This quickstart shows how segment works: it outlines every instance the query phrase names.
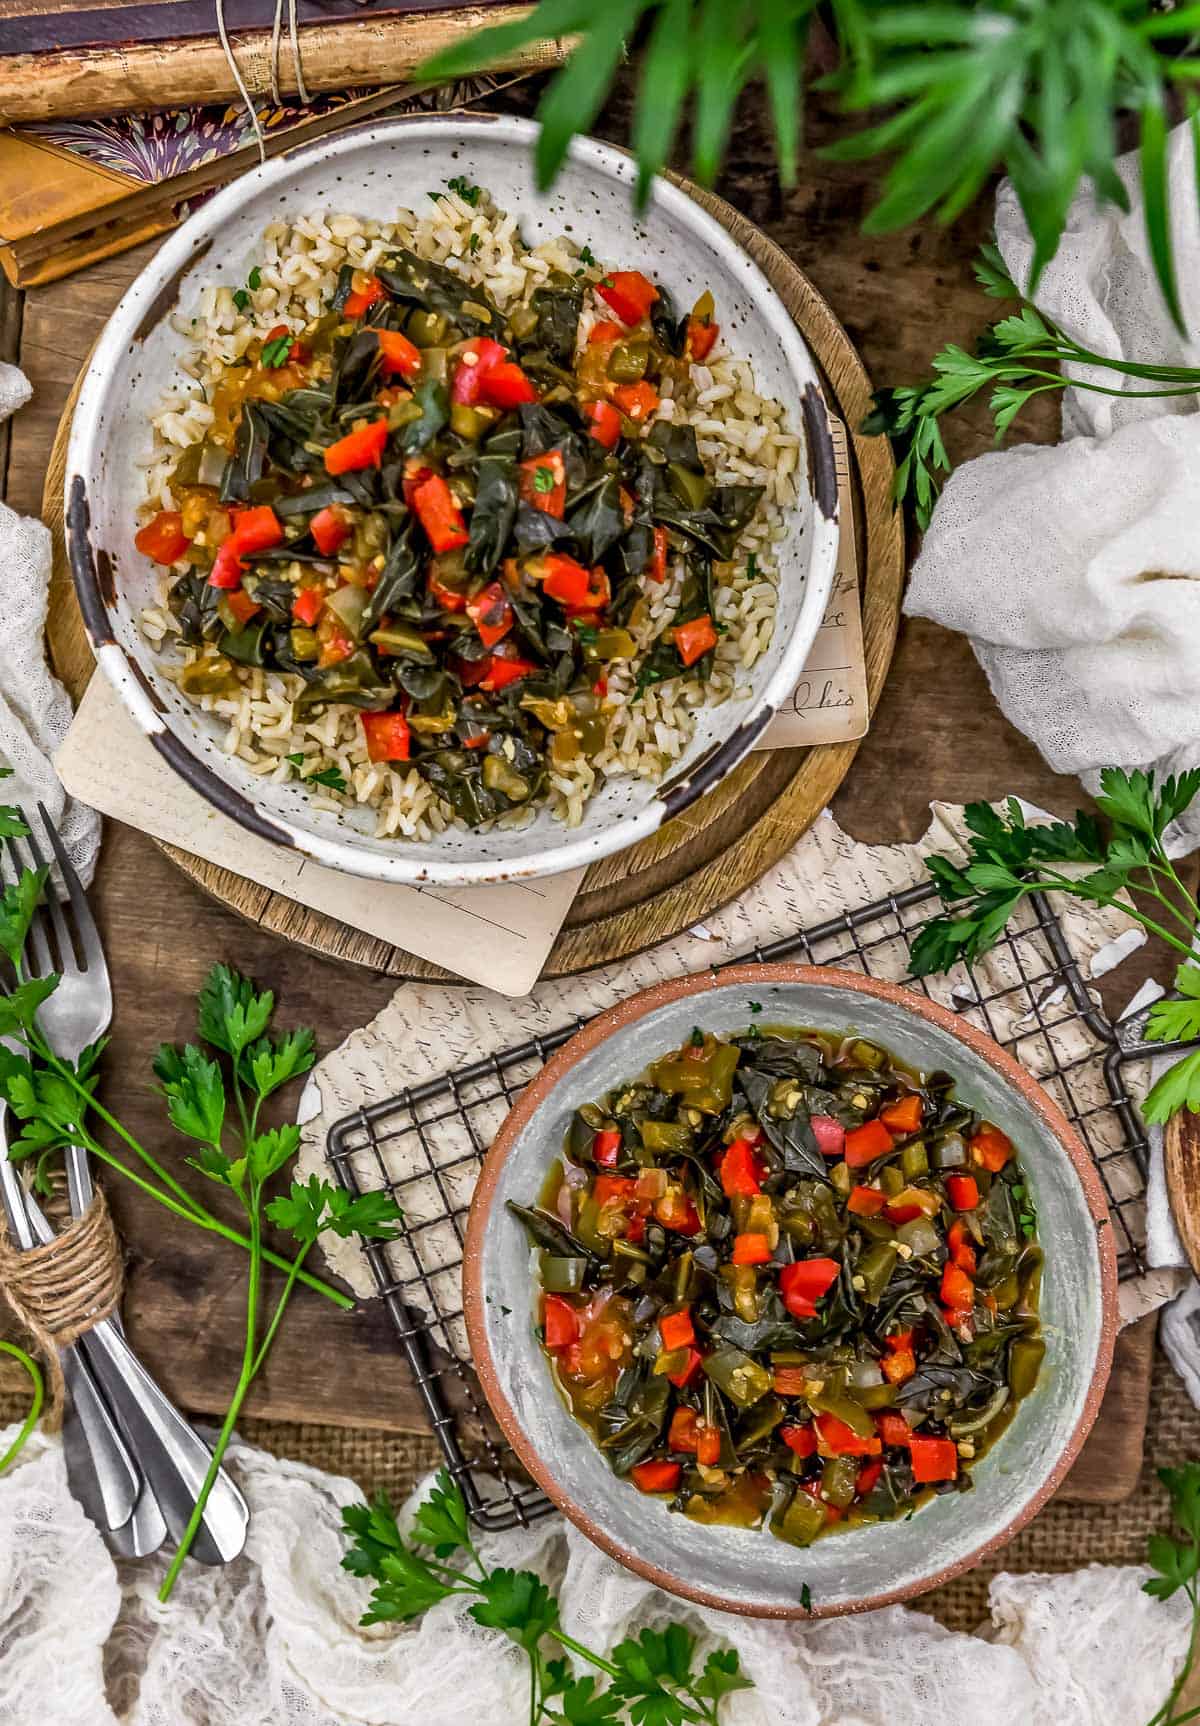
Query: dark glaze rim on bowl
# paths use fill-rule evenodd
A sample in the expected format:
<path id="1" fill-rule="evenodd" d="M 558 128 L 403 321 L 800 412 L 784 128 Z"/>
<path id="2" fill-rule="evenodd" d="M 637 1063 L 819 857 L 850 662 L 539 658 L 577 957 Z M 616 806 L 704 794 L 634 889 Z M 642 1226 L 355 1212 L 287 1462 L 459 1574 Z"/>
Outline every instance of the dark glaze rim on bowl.
<path id="1" fill-rule="evenodd" d="M 818 1618 L 875 1609 L 920 1595 L 975 1566 L 1027 1524 L 1062 1482 L 1077 1457 L 1098 1412 L 1109 1377 L 1118 1322 L 1116 1256 L 1106 1198 L 1089 1152 L 1048 1093 L 998 1044 L 957 1015 L 896 984 L 831 968 L 746 963 L 654 985 L 595 1017 L 556 1053 L 524 1090 L 503 1123 L 488 1154 L 471 1204 L 464 1254 L 463 1285 L 464 1313 L 473 1362 L 488 1404 L 522 1465 L 560 1510 L 594 1543 L 623 1565 L 661 1589 L 704 1606 L 749 1617 L 784 1619 Z M 1084 1405 L 1070 1438 L 1045 1481 L 1007 1524 L 962 1559 L 937 1569 L 912 1585 L 833 1605 L 783 1606 L 734 1600 L 693 1585 L 619 1545 L 566 1492 L 526 1435 L 499 1381 L 484 1322 L 483 1237 L 492 1217 L 495 1192 L 501 1169 L 536 1110 L 579 1059 L 613 1035 L 668 1002 L 730 986 L 768 987 L 772 984 L 815 984 L 884 1000 L 945 1031 L 965 1045 L 1017 1091 L 1065 1153 L 1075 1171 L 1094 1222 L 1100 1273 L 1101 1322 L 1096 1363 Z"/>

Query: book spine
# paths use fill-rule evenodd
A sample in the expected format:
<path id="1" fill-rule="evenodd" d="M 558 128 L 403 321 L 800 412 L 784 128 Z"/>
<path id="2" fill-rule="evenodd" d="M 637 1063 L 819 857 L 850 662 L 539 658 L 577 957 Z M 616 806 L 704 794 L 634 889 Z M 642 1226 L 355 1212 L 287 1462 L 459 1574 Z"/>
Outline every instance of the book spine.
<path id="1" fill-rule="evenodd" d="M 215 36 L 174 44 L 131 45 L 82 51 L 0 56 L 0 122 L 17 123 L 97 116 L 165 107 L 202 105 L 237 98 L 237 89 L 219 39 Z M 529 14 L 529 5 L 511 5 L 393 19 L 363 18 L 347 24 L 306 26 L 300 36 L 303 77 L 313 92 L 404 81 L 428 58 L 484 26 L 511 22 Z M 264 96 L 271 88 L 270 32 L 241 32 L 231 39 L 239 68 L 250 93 Z M 498 63 L 498 69 L 530 72 L 560 64 L 566 50 L 562 42 L 544 41 L 528 45 Z M 296 73 L 285 31 L 280 47 L 278 83 L 285 96 L 297 93 Z"/>

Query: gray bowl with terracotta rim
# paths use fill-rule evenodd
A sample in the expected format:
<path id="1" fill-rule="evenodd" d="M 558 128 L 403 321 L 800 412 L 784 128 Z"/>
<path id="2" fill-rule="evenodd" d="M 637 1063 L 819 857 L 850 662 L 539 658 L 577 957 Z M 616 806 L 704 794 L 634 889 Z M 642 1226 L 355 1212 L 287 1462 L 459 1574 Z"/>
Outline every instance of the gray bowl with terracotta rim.
<path id="1" fill-rule="evenodd" d="M 956 1015 L 896 985 L 835 970 L 777 965 L 744 965 L 659 984 L 596 1017 L 556 1054 L 521 1095 L 491 1147 L 472 1205 L 465 1249 L 464 1306 L 474 1363 L 490 1406 L 522 1463 L 563 1512 L 615 1559 L 665 1590 L 711 1607 L 757 1617 L 808 1617 L 800 1595 L 807 1584 L 814 1617 L 869 1609 L 909 1598 L 975 1565 L 1027 1522 L 1065 1478 L 1097 1414 L 1110 1370 L 1117 1323 L 1115 1251 L 1105 1198 L 1087 1150 L 1049 1095 L 997 1044 Z M 915 1069 L 950 1071 L 960 1097 L 1010 1136 L 1018 1152 L 1038 1217 L 1046 1259 L 1040 1302 L 1047 1354 L 1036 1389 L 1019 1405 L 1007 1429 L 973 1469 L 974 1491 L 937 1498 L 907 1521 L 862 1526 L 798 1550 L 763 1531 L 697 1525 L 617 1477 L 561 1400 L 536 1336 L 536 1283 L 524 1231 L 504 1201 L 534 1202 L 575 1108 L 639 1074 L 651 1058 L 682 1043 L 693 1025 L 730 1034 L 751 1023 L 751 1001 L 762 1007 L 757 1021 L 853 1032 L 877 1041 Z"/>

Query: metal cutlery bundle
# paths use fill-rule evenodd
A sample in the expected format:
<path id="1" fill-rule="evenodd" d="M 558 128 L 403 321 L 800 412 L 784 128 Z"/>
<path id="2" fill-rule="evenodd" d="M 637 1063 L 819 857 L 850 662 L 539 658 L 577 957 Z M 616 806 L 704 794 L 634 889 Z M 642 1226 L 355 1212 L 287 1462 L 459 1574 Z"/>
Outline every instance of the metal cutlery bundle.
<path id="1" fill-rule="evenodd" d="M 213 1458 L 210 1448 L 161 1391 L 128 1344 L 112 1301 L 99 1300 L 82 1317 L 87 1326 L 59 1348 L 63 1376 L 84 1454 L 95 1483 L 94 1501 L 111 1546 L 123 1556 L 140 1557 L 183 1539 Z M 38 805 L 42 826 L 67 894 L 63 905 L 50 886 L 30 925 L 23 956 L 23 974 L 30 979 L 58 975 L 59 984 L 38 1009 L 38 1028 L 55 1054 L 72 1063 L 108 1028 L 112 1015 L 111 986 L 99 934 L 78 877 L 44 808 Z M 202 1563 L 226 1563 L 239 1555 L 245 1543 L 249 1509 L 233 1481 L 221 1469 L 211 1490 L 191 1552 Z M 7 1106 L 0 1102 L 0 1190 L 11 1243 L 23 1254 L 54 1245 L 61 1237 L 7 1155 Z M 76 1226 L 96 1201 L 86 1147 L 69 1145 L 65 1157 L 67 1202 Z M 46 860 L 29 819 L 25 839 L 6 838 L 7 855 L 0 865 L 0 885 L 28 868 L 44 869 Z"/>

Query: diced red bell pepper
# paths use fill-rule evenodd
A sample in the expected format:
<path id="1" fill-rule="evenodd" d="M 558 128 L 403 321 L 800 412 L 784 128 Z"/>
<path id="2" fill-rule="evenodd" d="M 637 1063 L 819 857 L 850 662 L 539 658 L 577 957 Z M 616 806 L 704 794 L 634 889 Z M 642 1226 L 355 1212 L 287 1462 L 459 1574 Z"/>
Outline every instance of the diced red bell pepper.
<path id="1" fill-rule="evenodd" d="M 309 525 L 310 534 L 319 552 L 325 556 L 331 556 L 349 536 L 352 530 L 351 524 L 343 509 L 336 505 L 329 505 L 315 514 Z"/>
<path id="2" fill-rule="evenodd" d="M 468 544 L 469 535 L 464 517 L 446 481 L 441 475 L 433 474 L 414 489 L 412 506 L 435 552 L 440 554 Z"/>
<path id="3" fill-rule="evenodd" d="M 876 1460 L 864 1464 L 857 1474 L 855 1485 L 856 1495 L 861 1498 L 866 1498 L 873 1491 L 879 1480 L 883 1470 L 883 1464 L 881 1460 Z"/>
<path id="4" fill-rule="evenodd" d="M 882 1439 L 877 1435 L 865 1437 L 853 1431 L 851 1427 L 830 1412 L 819 1412 L 814 1418 L 819 1450 L 825 1455 L 872 1456 L 882 1454 Z"/>
<path id="5" fill-rule="evenodd" d="M 915 1375 L 916 1367 L 915 1355 L 913 1349 L 900 1349 L 888 1353 L 880 1363 L 881 1369 L 888 1382 L 894 1385 L 902 1384 Z"/>
<path id="6" fill-rule="evenodd" d="M 665 1314 L 658 1320 L 663 1349 L 669 1351 L 692 1346 L 695 1341 L 694 1328 L 688 1307 L 684 1306 L 676 1311 Z"/>
<path id="7" fill-rule="evenodd" d="M 778 1366 L 773 1371 L 773 1388 L 779 1396 L 802 1396 L 807 1393 L 808 1375 L 804 1366 Z"/>
<path id="8" fill-rule="evenodd" d="M 696 1460 L 701 1467 L 714 1467 L 719 1463 L 722 1446 L 722 1436 L 720 1426 L 701 1420 L 697 1426 Z"/>
<path id="9" fill-rule="evenodd" d="M 717 636 L 710 616 L 705 614 L 699 618 L 675 627 L 671 631 L 677 650 L 684 665 L 689 667 L 717 645 Z"/>
<path id="10" fill-rule="evenodd" d="M 879 1118 L 892 1133 L 897 1135 L 913 1133 L 919 1130 L 923 1117 L 923 1101 L 917 1093 L 910 1093 L 902 1098 L 888 1104 L 880 1110 Z"/>
<path id="11" fill-rule="evenodd" d="M 974 1284 L 972 1278 L 960 1267 L 948 1261 L 943 1268 L 941 1284 L 941 1299 L 945 1307 L 953 1311 L 970 1314 L 974 1305 Z"/>
<path id="12" fill-rule="evenodd" d="M 603 1129 L 595 1134 L 592 1143 L 592 1153 L 594 1161 L 601 1167 L 613 1167 L 618 1160 L 623 1137 L 618 1129 Z"/>
<path id="13" fill-rule="evenodd" d="M 1011 1142 L 1005 1134 L 986 1122 L 970 1141 L 971 1156 L 977 1165 L 993 1173 L 999 1173 L 1011 1158 L 1013 1150 Z"/>
<path id="14" fill-rule="evenodd" d="M 845 1135 L 844 1154 L 847 1164 L 853 1168 L 866 1166 L 877 1157 L 891 1150 L 893 1143 L 892 1137 L 887 1128 L 879 1119 L 868 1121 Z"/>
<path id="15" fill-rule="evenodd" d="M 844 1127 L 833 1117 L 818 1114 L 810 1117 L 810 1124 L 819 1152 L 826 1158 L 839 1159 L 843 1156 L 846 1134 Z"/>
<path id="16" fill-rule="evenodd" d="M 692 1201 L 686 1193 L 681 1191 L 677 1194 L 670 1194 L 655 1202 L 654 1215 L 662 1226 L 680 1234 L 695 1235 L 701 1227 L 700 1218 Z"/>
<path id="17" fill-rule="evenodd" d="M 431 566 L 427 575 L 427 585 L 429 594 L 443 610 L 455 613 L 465 611 L 467 606 L 467 595 L 447 586 L 439 580 L 435 568 Z"/>
<path id="18" fill-rule="evenodd" d="M 684 1388 L 695 1378 L 701 1369 L 703 1358 L 699 1350 L 694 1347 L 690 1347 L 687 1352 L 687 1358 L 684 1364 L 676 1371 L 667 1375 L 671 1383 L 679 1388 Z"/>
<path id="19" fill-rule="evenodd" d="M 748 1139 L 740 1138 L 733 1141 L 725 1152 L 720 1163 L 720 1178 L 723 1190 L 727 1197 L 753 1197 L 761 1192 L 760 1161 L 754 1145 Z"/>
<path id="20" fill-rule="evenodd" d="M 637 1487 L 645 1494 L 661 1494 L 674 1492 L 678 1486 L 682 1473 L 681 1464 L 672 1461 L 662 1460 L 658 1461 L 646 1461 L 636 1465 L 630 1471 L 631 1477 Z"/>
<path id="21" fill-rule="evenodd" d="M 719 325 L 710 319 L 701 319 L 689 316 L 685 345 L 685 356 L 692 361 L 701 363 L 708 357 L 719 333 Z"/>
<path id="22" fill-rule="evenodd" d="M 519 464 L 519 489 L 522 500 L 546 514 L 562 520 L 565 509 L 566 485 L 565 466 L 561 450 L 555 449 L 525 460 Z"/>
<path id="23" fill-rule="evenodd" d="M 584 405 L 581 410 L 583 418 L 587 421 L 590 435 L 604 447 L 610 449 L 616 445 L 621 435 L 621 425 L 620 412 L 608 401 L 595 401 Z"/>
<path id="24" fill-rule="evenodd" d="M 972 1176 L 959 1173 L 954 1173 L 946 1176 L 945 1182 L 947 1194 L 953 1207 L 960 1212 L 976 1209 L 979 1203 L 979 1191 L 977 1183 Z"/>
<path id="25" fill-rule="evenodd" d="M 817 1438 L 811 1424 L 806 1423 L 802 1425 L 792 1424 L 780 1426 L 779 1435 L 787 1447 L 798 1457 L 806 1458 L 816 1453 L 817 1447 Z"/>
<path id="26" fill-rule="evenodd" d="M 657 524 L 653 529 L 653 552 L 645 572 L 649 578 L 658 583 L 664 582 L 667 576 L 668 540 L 666 528 Z"/>
<path id="27" fill-rule="evenodd" d="M 403 333 L 384 329 L 376 331 L 380 351 L 382 371 L 388 375 L 398 374 L 406 378 L 412 378 L 422 370 L 422 352 Z"/>
<path id="28" fill-rule="evenodd" d="M 733 1244 L 731 1262 L 735 1265 L 759 1265 L 769 1263 L 772 1255 L 768 1236 L 763 1233 L 749 1232 L 736 1235 Z"/>
<path id="29" fill-rule="evenodd" d="M 240 588 L 228 592 L 227 603 L 239 629 L 243 628 L 263 607 Z"/>
<path id="30" fill-rule="evenodd" d="M 481 398 L 485 404 L 507 411 L 527 403 L 536 402 L 539 398 L 537 389 L 521 367 L 514 362 L 503 361 L 486 369 L 480 382 Z"/>
<path id="31" fill-rule="evenodd" d="M 169 565 L 178 561 L 191 543 L 182 530 L 182 515 L 177 511 L 160 511 L 136 533 L 134 543 L 137 550 L 158 563 Z"/>
<path id="32" fill-rule="evenodd" d="M 515 657 L 510 658 L 492 655 L 488 661 L 486 675 L 480 680 L 479 687 L 490 693 L 497 693 L 512 683 L 537 671 L 538 667 L 535 663 Z"/>
<path id="33" fill-rule="evenodd" d="M 598 319 L 591 328 L 588 335 L 588 345 L 608 345 L 624 340 L 627 331 L 622 325 L 608 319 Z"/>
<path id="34" fill-rule="evenodd" d="M 977 1257 L 972 1237 L 961 1220 L 956 1219 L 950 1226 L 947 1233 L 947 1243 L 951 1261 L 967 1274 L 973 1276 L 977 1267 Z"/>
<path id="35" fill-rule="evenodd" d="M 421 462 L 419 458 L 412 457 L 406 462 L 402 481 L 402 493 L 405 504 L 411 509 L 415 493 L 422 483 L 433 475 L 434 470 Z"/>
<path id="36" fill-rule="evenodd" d="M 586 606 L 591 588 L 591 571 L 569 555 L 550 552 L 543 559 L 543 591 L 548 597 L 556 600 L 569 611 L 580 610 Z"/>
<path id="37" fill-rule="evenodd" d="M 643 379 L 636 383 L 619 385 L 612 392 L 614 402 L 624 415 L 635 422 L 640 423 L 648 419 L 659 406 L 659 395 L 652 385 Z"/>
<path id="38" fill-rule="evenodd" d="M 915 1332 L 914 1327 L 892 1333 L 884 1338 L 886 1348 L 893 1351 L 900 1351 L 912 1349 Z"/>
<path id="39" fill-rule="evenodd" d="M 909 1443 L 913 1475 L 917 1484 L 930 1484 L 955 1479 L 958 1472 L 958 1456 L 956 1444 L 951 1439 L 912 1434 Z"/>
<path id="40" fill-rule="evenodd" d="M 362 316 L 369 307 L 388 296 L 382 283 L 376 276 L 370 276 L 362 289 L 352 289 L 345 302 L 343 310 L 346 317 L 355 318 Z"/>
<path id="41" fill-rule="evenodd" d="M 874 1415 L 874 1423 L 883 1443 L 889 1446 L 907 1448 L 910 1442 L 912 1431 L 903 1415 L 890 1411 L 883 1411 Z"/>
<path id="42" fill-rule="evenodd" d="M 490 338 L 480 337 L 466 343 L 459 355 L 451 386 L 451 401 L 459 404 L 476 405 L 481 399 L 483 380 L 488 372 L 506 359 L 507 349 Z"/>
<path id="43" fill-rule="evenodd" d="M 563 1297 L 548 1293 L 544 1298 L 543 1317 L 544 1334 L 546 1346 L 555 1352 L 579 1340 L 581 1330 L 578 1312 Z"/>
<path id="44" fill-rule="evenodd" d="M 513 627 L 514 614 L 505 590 L 498 581 L 493 581 L 468 601 L 466 607 L 467 615 L 471 618 L 484 645 L 490 648 L 500 641 Z"/>
<path id="45" fill-rule="evenodd" d="M 797 1319 L 808 1319 L 816 1315 L 816 1301 L 826 1294 L 839 1275 L 839 1263 L 829 1258 L 819 1257 L 799 1261 L 783 1267 L 780 1274 L 780 1290 L 785 1307 Z"/>
<path id="46" fill-rule="evenodd" d="M 699 1418 L 697 1411 L 689 1407 L 682 1406 L 675 1409 L 668 1428 L 667 1447 L 674 1452 L 695 1454 L 697 1450 Z"/>
<path id="47" fill-rule="evenodd" d="M 311 628 L 316 623 L 325 604 L 325 596 L 322 590 L 316 587 L 307 587 L 299 590 L 293 600 L 292 615 L 303 626 Z"/>
<path id="48" fill-rule="evenodd" d="M 334 475 L 380 465 L 388 434 L 388 424 L 385 417 L 374 421 L 359 423 L 346 435 L 329 446 L 324 453 L 324 464 L 327 472 Z"/>
<path id="49" fill-rule="evenodd" d="M 361 715 L 367 746 L 368 757 L 372 762 L 405 761 L 410 758 L 411 737 L 409 724 L 405 716 L 397 712 L 368 713 Z"/>
<path id="50" fill-rule="evenodd" d="M 636 1195 L 637 1183 L 636 1178 L 605 1173 L 595 1177 L 592 1187 L 592 1196 L 599 1207 L 612 1203 L 631 1203 Z"/>
<path id="51" fill-rule="evenodd" d="M 659 296 L 657 287 L 640 271 L 619 271 L 607 274 L 596 284 L 596 291 L 624 325 L 631 326 L 641 322 Z"/>
<path id="52" fill-rule="evenodd" d="M 886 1203 L 886 1195 L 876 1189 L 856 1184 L 852 1189 L 847 1202 L 847 1209 L 855 1215 L 878 1216 Z"/>
<path id="53" fill-rule="evenodd" d="M 235 542 L 241 556 L 272 548 L 284 540 L 284 528 L 269 504 L 237 511 L 231 536 Z"/>
<path id="54" fill-rule="evenodd" d="M 232 590 L 241 586 L 243 568 L 235 539 L 231 533 L 222 543 L 218 550 L 208 577 L 208 584 L 217 589 Z"/>

